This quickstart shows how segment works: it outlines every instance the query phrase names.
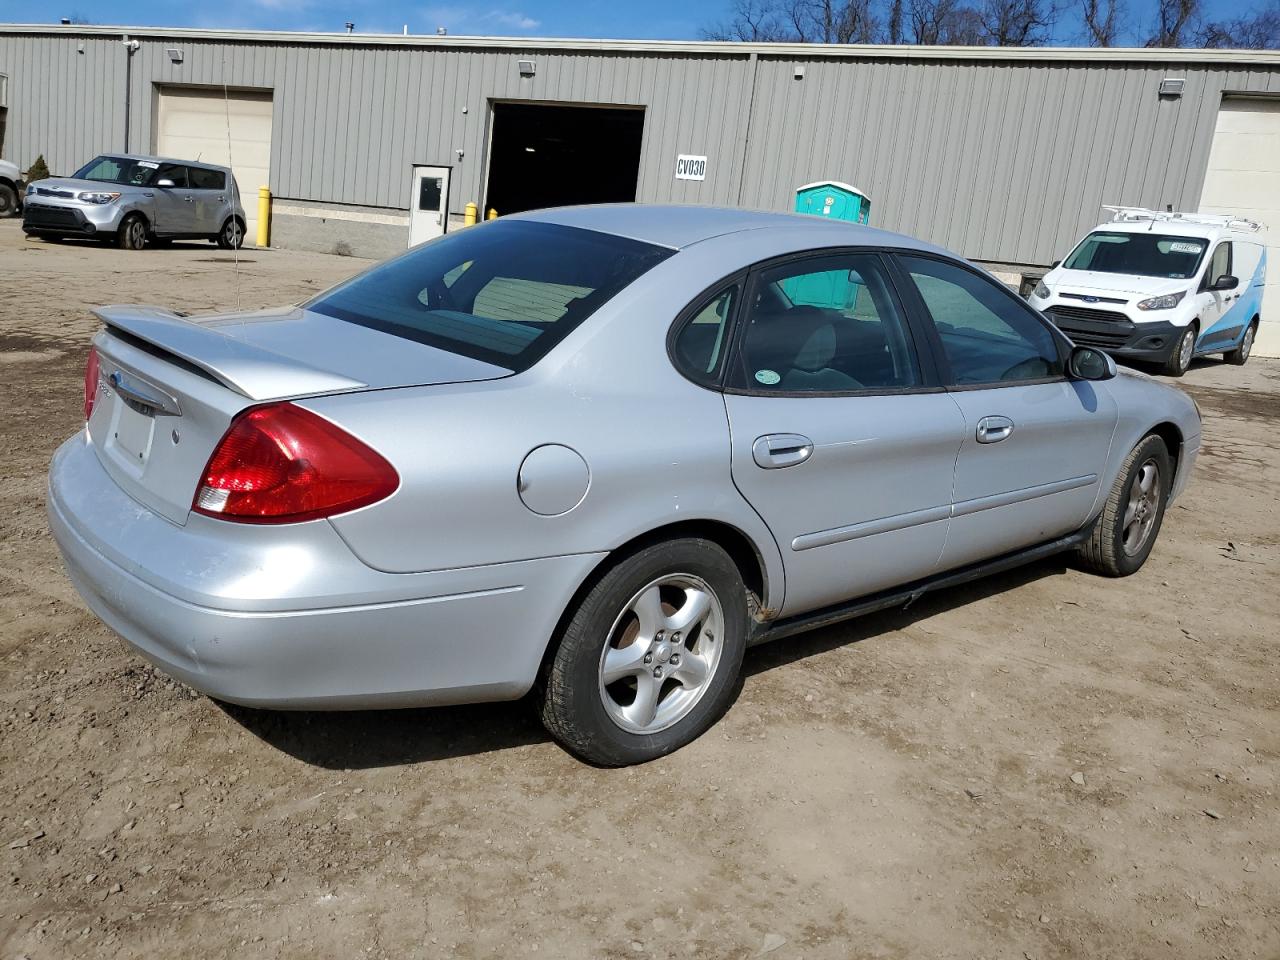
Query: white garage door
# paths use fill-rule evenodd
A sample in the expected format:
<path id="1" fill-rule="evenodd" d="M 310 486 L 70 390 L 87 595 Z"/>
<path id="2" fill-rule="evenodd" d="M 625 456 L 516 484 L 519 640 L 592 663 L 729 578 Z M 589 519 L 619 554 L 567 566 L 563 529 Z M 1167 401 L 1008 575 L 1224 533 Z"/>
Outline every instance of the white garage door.
<path id="1" fill-rule="evenodd" d="M 1235 214 L 1264 223 L 1269 228 L 1263 236 L 1268 247 L 1267 282 L 1262 305 L 1262 321 L 1254 352 L 1263 356 L 1280 357 L 1280 100 L 1225 99 L 1219 113 L 1201 200 L 1201 212 Z"/>
<path id="2" fill-rule="evenodd" d="M 222 90 L 196 90 L 184 88 L 166 88 L 159 93 L 156 142 L 156 155 L 232 166 L 247 219 L 246 245 L 255 241 L 259 186 L 269 185 L 272 115 L 272 97 L 270 93 L 231 92 L 225 101 Z M 228 154 L 228 116 L 230 132 L 230 158 Z"/>

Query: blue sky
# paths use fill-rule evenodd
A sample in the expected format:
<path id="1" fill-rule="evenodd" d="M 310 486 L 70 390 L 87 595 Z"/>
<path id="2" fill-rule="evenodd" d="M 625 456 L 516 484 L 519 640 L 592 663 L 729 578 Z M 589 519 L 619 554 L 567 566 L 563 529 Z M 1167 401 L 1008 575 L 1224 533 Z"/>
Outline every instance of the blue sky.
<path id="1" fill-rule="evenodd" d="M 726 17 L 729 0 L 647 0 L 643 2 L 590 3 L 579 0 L 496 0 L 474 3 L 463 0 L 360 2 L 356 0 L 217 0 L 213 3 L 175 3 L 165 0 L 55 0 L 50 7 L 33 6 L 28 0 L 0 0 L 0 22 L 28 22 L 37 11 L 52 22 L 65 15 L 101 24 L 341 31 L 346 20 L 354 21 L 358 32 L 399 33 L 406 23 L 411 33 L 434 33 L 437 26 L 446 26 L 452 34 L 556 37 L 697 39 L 701 27 Z M 1129 0 L 1128 34 L 1131 42 L 1145 33 L 1153 16 L 1154 0 Z M 1228 18 L 1259 6 L 1261 0 L 1205 0 L 1206 14 L 1212 19 Z M 1077 41 L 1074 4 L 1070 2 L 1058 31 L 1058 42 Z"/>

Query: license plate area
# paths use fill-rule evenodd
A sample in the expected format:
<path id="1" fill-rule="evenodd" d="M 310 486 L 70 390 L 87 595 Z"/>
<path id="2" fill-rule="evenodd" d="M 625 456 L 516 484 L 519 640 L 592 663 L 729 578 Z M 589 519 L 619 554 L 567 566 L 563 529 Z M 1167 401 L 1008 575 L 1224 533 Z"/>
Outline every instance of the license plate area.
<path id="1" fill-rule="evenodd" d="M 141 404 L 134 404 L 113 391 L 114 402 L 107 447 L 117 462 L 134 473 L 140 474 L 145 467 L 150 456 L 156 420 L 153 409 Z"/>

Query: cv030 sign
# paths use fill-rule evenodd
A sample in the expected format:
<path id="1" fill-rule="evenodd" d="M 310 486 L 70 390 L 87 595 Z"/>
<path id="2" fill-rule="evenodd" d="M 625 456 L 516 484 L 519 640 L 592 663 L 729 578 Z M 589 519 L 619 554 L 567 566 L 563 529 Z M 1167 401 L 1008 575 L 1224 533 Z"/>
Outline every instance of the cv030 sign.
<path id="1" fill-rule="evenodd" d="M 705 179 L 707 160 L 706 156 L 678 155 L 675 175 L 675 179 L 701 181 Z"/>

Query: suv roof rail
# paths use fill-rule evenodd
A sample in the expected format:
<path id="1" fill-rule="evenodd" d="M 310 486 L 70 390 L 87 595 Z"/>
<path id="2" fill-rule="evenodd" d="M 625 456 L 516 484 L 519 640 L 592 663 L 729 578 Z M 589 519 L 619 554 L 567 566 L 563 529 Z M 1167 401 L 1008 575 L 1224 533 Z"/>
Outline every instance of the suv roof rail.
<path id="1" fill-rule="evenodd" d="M 1112 212 L 1112 222 L 1180 222 L 1222 227 L 1245 232 L 1256 233 L 1264 229 L 1265 224 L 1236 215 L 1220 215 L 1173 211 L 1158 211 L 1145 208 L 1115 205 L 1103 205 L 1102 209 Z"/>

